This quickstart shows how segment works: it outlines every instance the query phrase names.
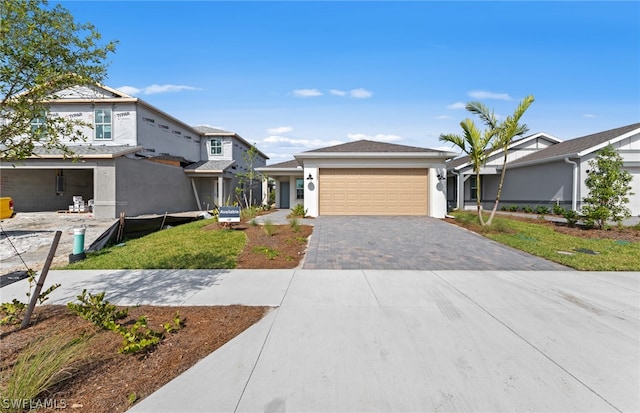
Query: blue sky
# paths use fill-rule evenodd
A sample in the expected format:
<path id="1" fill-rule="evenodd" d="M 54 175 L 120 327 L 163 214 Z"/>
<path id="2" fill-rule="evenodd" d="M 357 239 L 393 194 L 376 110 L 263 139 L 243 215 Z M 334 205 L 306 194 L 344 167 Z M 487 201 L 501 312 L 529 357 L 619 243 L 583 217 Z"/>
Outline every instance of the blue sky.
<path id="1" fill-rule="evenodd" d="M 78 22 L 92 22 L 105 39 L 119 41 L 116 53 L 112 55 L 105 84 L 140 98 L 190 125 L 207 125 L 235 132 L 269 155 L 272 163 L 292 159 L 292 154 L 360 138 L 424 147 L 441 148 L 440 133 L 460 133 L 459 122 L 471 115 L 463 109 L 466 102 L 479 100 L 503 116 L 509 115 L 524 96 L 531 94 L 537 98 L 523 118 L 531 133 L 546 132 L 565 140 L 640 121 L 640 2 L 483 2 L 381 2 L 289 2 L 153 1 L 135 2 L 61 1 Z"/>

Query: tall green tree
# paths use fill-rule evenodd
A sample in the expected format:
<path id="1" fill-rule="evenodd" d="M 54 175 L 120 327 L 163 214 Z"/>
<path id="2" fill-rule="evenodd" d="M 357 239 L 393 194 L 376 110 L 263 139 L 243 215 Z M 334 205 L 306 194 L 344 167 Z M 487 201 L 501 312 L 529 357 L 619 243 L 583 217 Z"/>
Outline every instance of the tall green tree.
<path id="1" fill-rule="evenodd" d="M 78 24 L 67 10 L 60 5 L 50 6 L 46 0 L 0 0 L 0 100 L 0 159 L 5 160 L 23 159 L 32 155 L 37 144 L 49 149 L 58 148 L 68 155 L 73 154 L 61 140 L 77 141 L 85 139 L 77 129 L 81 122 L 49 115 L 47 102 L 55 98 L 55 93 L 68 87 L 100 83 L 106 76 L 106 57 L 115 51 L 116 41 L 102 42 L 100 34 L 91 23 Z"/>
<path id="2" fill-rule="evenodd" d="M 490 128 L 484 131 L 480 131 L 472 120 L 468 118 L 459 123 L 464 133 L 462 135 L 452 134 L 441 134 L 438 140 L 450 143 L 457 147 L 463 152 L 469 156 L 471 161 L 476 178 L 477 188 L 477 194 L 476 199 L 478 218 L 481 225 L 485 225 L 484 219 L 482 214 L 481 197 L 481 185 L 480 172 L 482 167 L 486 163 L 489 153 L 487 149 L 493 138 L 495 130 Z"/>
<path id="3" fill-rule="evenodd" d="M 598 152 L 597 156 L 589 162 L 589 169 L 585 183 L 589 190 L 589 195 L 583 198 L 582 214 L 588 226 L 605 227 L 608 220 L 615 221 L 618 225 L 622 225 L 622 220 L 631 216 L 630 210 L 627 206 L 632 188 L 630 184 L 633 177 L 629 172 L 623 169 L 623 159 L 611 144 Z"/>
<path id="4" fill-rule="evenodd" d="M 508 148 L 516 137 L 521 136 L 527 133 L 529 129 L 526 124 L 521 124 L 520 120 L 528 108 L 534 101 L 534 97 L 531 94 L 522 100 L 515 109 L 514 113 L 502 121 L 498 121 L 493 111 L 480 102 L 471 102 L 466 105 L 467 110 L 477 115 L 487 127 L 493 131 L 493 140 L 491 146 L 490 152 L 494 152 L 497 150 L 503 150 L 503 162 L 499 184 L 494 205 L 489 218 L 485 224 L 490 225 L 498 208 L 507 169 Z"/>

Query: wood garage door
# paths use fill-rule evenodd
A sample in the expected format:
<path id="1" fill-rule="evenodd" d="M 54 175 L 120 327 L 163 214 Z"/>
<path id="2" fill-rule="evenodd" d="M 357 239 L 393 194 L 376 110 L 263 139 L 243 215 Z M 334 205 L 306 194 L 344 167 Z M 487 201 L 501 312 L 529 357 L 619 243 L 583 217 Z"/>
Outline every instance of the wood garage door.
<path id="1" fill-rule="evenodd" d="M 428 190 L 427 169 L 325 169 L 321 168 L 319 174 L 319 215 L 427 215 L 427 194 Z"/>

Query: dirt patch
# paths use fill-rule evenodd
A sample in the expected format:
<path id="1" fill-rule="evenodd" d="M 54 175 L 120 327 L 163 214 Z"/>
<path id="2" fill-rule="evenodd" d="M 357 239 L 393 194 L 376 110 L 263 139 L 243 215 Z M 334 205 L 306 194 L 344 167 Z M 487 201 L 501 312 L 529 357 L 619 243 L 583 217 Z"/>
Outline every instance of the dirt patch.
<path id="1" fill-rule="evenodd" d="M 33 325 L 22 331 L 16 331 L 14 327 L 0 326 L 2 360 L 0 365 L 4 380 L 7 368 L 13 364 L 18 354 L 37 339 L 59 333 L 68 339 L 82 335 L 90 335 L 89 343 L 78 356 L 79 360 L 73 365 L 71 378 L 38 397 L 55 401 L 58 409 L 46 409 L 37 411 L 60 411 L 60 406 L 75 412 L 122 412 L 131 407 L 131 400 L 140 401 L 258 321 L 270 310 L 266 307 L 227 306 L 207 307 L 166 307 L 144 306 L 130 308 L 128 322 L 132 322 L 143 314 L 148 316 L 149 324 L 155 331 L 162 331 L 161 324 L 172 321 L 177 311 L 184 322 L 184 327 L 176 333 L 169 334 L 153 351 L 139 355 L 126 355 L 117 353 L 122 341 L 121 336 L 111 331 L 99 330 L 91 323 L 73 314 L 63 306 L 47 305 L 36 309 Z"/>
<path id="2" fill-rule="evenodd" d="M 307 225 L 300 225 L 295 229 L 289 225 L 272 225 L 270 229 L 263 225 L 254 225 L 244 222 L 233 226 L 232 230 L 245 232 L 248 240 L 237 261 L 237 268 L 242 269 L 286 269 L 298 267 L 304 258 L 309 237 L 314 227 Z M 214 223 L 203 228 L 207 230 L 228 230 L 218 223 Z"/>

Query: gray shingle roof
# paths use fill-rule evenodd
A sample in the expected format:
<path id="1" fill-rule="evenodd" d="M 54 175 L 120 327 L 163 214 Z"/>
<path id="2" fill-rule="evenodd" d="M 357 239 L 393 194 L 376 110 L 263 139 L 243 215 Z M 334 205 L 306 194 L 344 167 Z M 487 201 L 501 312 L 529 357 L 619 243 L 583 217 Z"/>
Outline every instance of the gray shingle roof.
<path id="1" fill-rule="evenodd" d="M 190 172 L 188 171 L 197 172 L 218 172 L 223 171 L 235 163 L 235 161 L 223 160 L 210 160 L 208 161 L 202 161 L 194 163 L 184 168 L 185 172 Z"/>
<path id="2" fill-rule="evenodd" d="M 569 140 L 561 142 L 539 151 L 513 161 L 509 163 L 509 166 L 515 166 L 525 164 L 536 163 L 569 156 L 575 156 L 597 146 L 605 143 L 636 129 L 640 129 L 640 123 L 637 123 L 601 132 Z"/>
<path id="3" fill-rule="evenodd" d="M 350 153 L 375 152 L 431 152 L 434 150 L 424 148 L 402 145 L 366 140 L 360 140 L 352 142 L 346 143 L 328 147 L 306 151 L 305 153 L 324 152 L 329 152 L 333 153 L 340 152 Z"/>
<path id="4" fill-rule="evenodd" d="M 513 148 L 517 146 L 523 142 L 531 138 L 536 136 L 549 138 L 550 136 L 554 141 L 559 139 L 548 134 L 543 132 L 538 133 L 533 134 L 517 139 L 513 140 L 511 144 L 509 145 L 509 149 Z M 447 161 L 447 168 L 452 169 L 470 162 L 470 156 L 466 155 Z M 503 153 L 503 150 L 497 150 L 493 153 Z M 489 153 L 490 151 L 488 150 L 484 153 Z"/>
<path id="5" fill-rule="evenodd" d="M 118 145 L 113 146 L 101 145 L 67 145 L 67 147 L 77 155 L 84 158 L 99 157 L 117 157 L 143 150 L 144 148 L 140 146 Z M 63 157 L 63 152 L 58 149 L 46 149 L 40 146 L 36 146 L 34 149 L 34 155 L 44 157 Z"/>
<path id="6" fill-rule="evenodd" d="M 193 128 L 202 133 L 209 133 L 216 134 L 214 133 L 225 134 L 235 134 L 232 132 L 227 131 L 220 129 L 202 125 L 198 125 L 200 126 L 196 126 Z"/>
<path id="7" fill-rule="evenodd" d="M 297 168 L 301 165 L 300 164 L 297 160 L 293 159 L 295 160 L 291 160 L 278 163 L 265 166 L 260 168 L 261 169 L 278 168 L 276 169 L 289 168 Z"/>

